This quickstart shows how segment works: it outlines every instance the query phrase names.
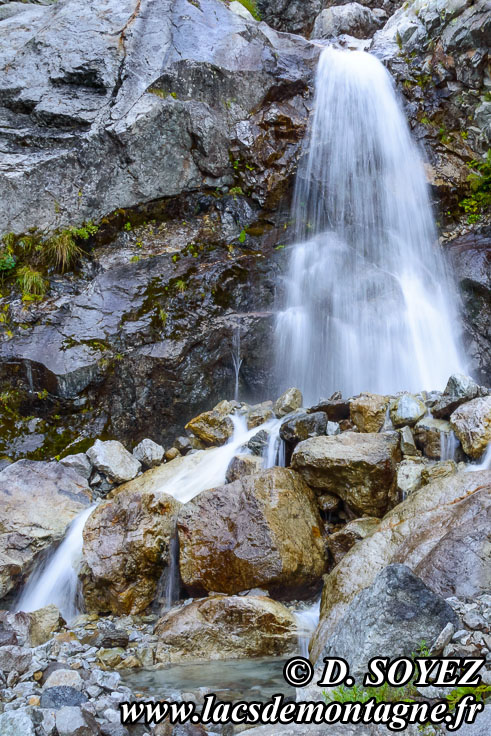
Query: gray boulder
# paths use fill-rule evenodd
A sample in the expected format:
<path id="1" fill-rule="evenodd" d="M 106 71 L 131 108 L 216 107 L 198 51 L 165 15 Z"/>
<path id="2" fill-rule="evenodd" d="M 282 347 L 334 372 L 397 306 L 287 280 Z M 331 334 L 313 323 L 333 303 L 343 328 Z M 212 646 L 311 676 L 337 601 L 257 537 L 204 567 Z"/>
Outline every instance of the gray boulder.
<path id="1" fill-rule="evenodd" d="M 77 689 L 70 686 L 57 686 L 44 690 L 41 695 L 40 704 L 41 708 L 49 708 L 57 710 L 66 706 L 78 706 L 88 701 L 88 697 Z"/>
<path id="2" fill-rule="evenodd" d="M 133 450 L 133 455 L 137 461 L 147 468 L 151 468 L 161 464 L 164 454 L 164 448 L 160 445 L 150 439 L 146 438 L 139 443 Z"/>
<path id="3" fill-rule="evenodd" d="M 313 413 L 300 413 L 282 424 L 280 428 L 280 437 L 288 443 L 293 444 L 307 439 L 311 437 L 322 435 L 326 433 L 327 423 L 327 415 L 322 412 L 317 412 Z"/>
<path id="4" fill-rule="evenodd" d="M 404 394 L 391 404 L 390 411 L 390 417 L 395 428 L 398 428 L 407 425 L 412 426 L 426 414 L 427 409 L 424 403 L 417 397 L 410 394 Z"/>
<path id="5" fill-rule="evenodd" d="M 79 453 L 72 455 L 68 455 L 61 459 L 60 462 L 63 466 L 71 468 L 80 475 L 88 480 L 90 477 L 92 472 L 93 466 L 86 453 Z"/>
<path id="6" fill-rule="evenodd" d="M 100 729 L 94 717 L 88 711 L 82 711 L 81 707 L 71 706 L 64 706 L 57 711 L 56 716 L 56 726 L 59 736 L 98 736 Z"/>
<path id="7" fill-rule="evenodd" d="M 450 376 L 445 389 L 441 397 L 432 408 L 432 415 L 437 418 L 441 418 L 448 419 L 454 410 L 463 403 L 471 400 L 479 395 L 480 387 L 471 377 L 458 373 Z"/>
<path id="8" fill-rule="evenodd" d="M 12 645 L 0 647 L 0 670 L 6 673 L 15 672 L 23 674 L 29 669 L 32 659 L 32 652 L 30 649 Z"/>
<path id="9" fill-rule="evenodd" d="M 31 715 L 30 710 L 26 708 L 19 708 L 18 710 L 8 711 L 0 714 L 0 733 L 4 736 L 36 736 L 35 730 Z"/>
<path id="10" fill-rule="evenodd" d="M 351 674 L 358 680 L 367 670 L 367 663 L 375 656 L 385 656 L 393 659 L 400 656 L 410 657 L 416 651 L 424 640 L 429 646 L 448 623 L 459 626 L 458 617 L 448 603 L 429 589 L 409 568 L 402 564 L 393 564 L 386 567 L 375 579 L 372 585 L 361 592 L 351 603 L 344 617 L 340 620 L 332 633 L 323 644 L 316 662 L 317 667 L 321 666 L 324 657 L 342 657 L 349 663 Z"/>
<path id="11" fill-rule="evenodd" d="M 330 7 L 323 10 L 317 17 L 315 21 L 312 33 L 312 38 L 327 39 L 333 39 L 343 34 L 347 34 L 357 38 L 370 38 L 383 24 L 380 18 L 369 8 L 364 6 L 357 2 L 350 2 L 348 4 Z"/>
<path id="12" fill-rule="evenodd" d="M 141 464 L 136 458 L 131 455 L 121 443 L 115 440 L 104 441 L 96 440 L 93 446 L 87 451 L 87 455 L 95 468 L 105 474 L 110 479 L 117 483 L 122 483 L 133 479 L 137 475 L 141 468 Z"/>

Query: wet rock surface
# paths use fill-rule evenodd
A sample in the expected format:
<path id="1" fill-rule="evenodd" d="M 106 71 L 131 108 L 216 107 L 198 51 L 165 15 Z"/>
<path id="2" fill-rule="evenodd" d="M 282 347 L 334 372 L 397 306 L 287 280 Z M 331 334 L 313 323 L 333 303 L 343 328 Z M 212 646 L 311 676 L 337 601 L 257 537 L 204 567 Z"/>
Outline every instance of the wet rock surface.
<path id="1" fill-rule="evenodd" d="M 285 597 L 306 594 L 316 588 L 325 566 L 324 552 L 321 534 L 321 522 L 313 493 L 298 474 L 288 469 L 274 468 L 260 474 L 246 477 L 222 487 L 203 492 L 182 508 L 178 520 L 180 548 L 180 569 L 183 583 L 190 591 L 235 593 L 255 587 L 266 589 L 273 597 Z"/>
<path id="2" fill-rule="evenodd" d="M 338 495 L 357 513 L 381 517 L 391 504 L 395 489 L 396 463 L 399 458 L 399 437 L 395 434 L 359 434 L 348 432 L 332 437 L 318 437 L 304 441 L 297 446 L 292 457 L 292 465 L 312 487 Z"/>
<path id="3" fill-rule="evenodd" d="M 297 644 L 296 621 L 288 608 L 277 602 L 265 597 L 249 596 L 211 597 L 202 600 L 198 600 L 168 614 L 158 621 L 154 632 L 158 638 L 156 656 L 158 662 L 178 662 L 184 660 L 206 659 L 210 660 L 243 657 L 260 657 L 285 655 L 296 652 Z"/>
<path id="4" fill-rule="evenodd" d="M 90 504 L 90 491 L 86 479 L 79 475 L 73 470 L 56 463 L 39 463 L 22 460 L 5 468 L 0 474 L 0 491 L 2 511 L 2 521 L 0 529 L 0 598 L 4 597 L 22 579 L 30 572 L 36 559 L 41 552 L 62 539 L 68 526 L 79 513 Z"/>

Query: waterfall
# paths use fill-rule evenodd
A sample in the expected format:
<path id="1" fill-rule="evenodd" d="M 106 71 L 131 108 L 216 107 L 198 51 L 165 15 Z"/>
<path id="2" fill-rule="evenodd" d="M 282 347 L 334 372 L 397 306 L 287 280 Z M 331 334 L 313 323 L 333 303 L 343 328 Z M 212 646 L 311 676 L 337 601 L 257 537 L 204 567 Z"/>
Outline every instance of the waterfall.
<path id="1" fill-rule="evenodd" d="M 66 621 L 73 619 L 80 611 L 78 604 L 78 574 L 82 558 L 83 530 L 86 522 L 95 507 L 94 505 L 79 514 L 70 525 L 62 542 L 52 554 L 44 561 L 38 565 L 28 580 L 15 606 L 15 610 L 27 612 L 34 611 L 50 604 L 56 604 Z"/>
<path id="2" fill-rule="evenodd" d="M 348 397 L 366 390 L 386 394 L 403 390 L 444 389 L 449 374 L 463 370 L 457 338 L 457 297 L 439 247 L 422 164 L 398 100 L 391 77 L 379 60 L 364 52 L 326 48 L 321 55 L 317 75 L 313 119 L 297 177 L 293 207 L 296 244 L 289 248 L 289 267 L 286 276 L 283 308 L 278 314 L 276 328 L 276 352 L 282 390 L 291 384 L 300 387 L 308 403 L 339 389 Z"/>
<path id="3" fill-rule="evenodd" d="M 283 417 L 283 418 L 275 420 L 269 431 L 269 438 L 263 454 L 263 467 L 266 469 L 276 466 L 281 467 L 286 467 L 285 448 L 285 443 L 280 437 L 280 429 L 282 424 L 286 421 L 288 417 Z"/>
<path id="4" fill-rule="evenodd" d="M 298 639 L 299 653 L 302 657 L 309 658 L 309 646 L 310 640 L 319 622 L 321 599 L 319 598 L 316 602 L 306 608 L 301 609 L 295 612 L 295 618 L 297 623 Z"/>
<path id="5" fill-rule="evenodd" d="M 233 335 L 232 344 L 232 359 L 234 367 L 235 379 L 234 400 L 238 402 L 239 396 L 239 383 L 240 371 L 243 360 L 241 357 L 241 346 L 240 325 L 239 323 Z"/>
<path id="6" fill-rule="evenodd" d="M 442 461 L 451 460 L 455 460 L 459 442 L 454 432 L 451 430 L 448 432 L 440 432 L 440 445 L 441 449 L 440 454 L 440 458 Z"/>
<path id="7" fill-rule="evenodd" d="M 179 600 L 180 588 L 179 552 L 179 540 L 177 530 L 176 528 L 170 542 L 169 555 L 169 561 L 168 572 L 165 587 L 165 609 L 169 611 L 173 604 Z"/>

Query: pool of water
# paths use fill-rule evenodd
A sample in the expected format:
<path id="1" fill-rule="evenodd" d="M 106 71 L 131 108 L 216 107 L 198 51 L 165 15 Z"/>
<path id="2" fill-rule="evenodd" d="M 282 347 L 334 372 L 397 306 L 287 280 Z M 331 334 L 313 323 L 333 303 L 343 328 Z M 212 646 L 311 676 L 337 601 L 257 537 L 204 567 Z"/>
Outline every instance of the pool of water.
<path id="1" fill-rule="evenodd" d="M 191 693 L 198 696 L 214 693 L 221 701 L 232 702 L 240 700 L 265 702 L 278 693 L 295 700 L 295 690 L 283 679 L 283 667 L 286 660 L 275 658 L 267 659 L 254 659 L 209 661 L 196 663 L 171 664 L 162 669 L 154 670 L 129 670 L 121 672 L 124 684 L 131 688 L 135 694 L 142 694 L 162 700 L 175 699 L 178 693 Z"/>

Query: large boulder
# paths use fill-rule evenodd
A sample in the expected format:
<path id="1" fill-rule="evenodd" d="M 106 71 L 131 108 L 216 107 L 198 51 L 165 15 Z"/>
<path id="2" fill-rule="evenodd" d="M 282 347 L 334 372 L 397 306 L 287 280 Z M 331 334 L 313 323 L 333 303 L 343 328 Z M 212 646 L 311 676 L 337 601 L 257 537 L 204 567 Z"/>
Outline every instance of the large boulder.
<path id="1" fill-rule="evenodd" d="M 284 598 L 306 594 L 316 587 L 325 567 L 324 545 L 321 534 L 322 524 L 314 495 L 299 475 L 292 470 L 281 468 L 273 468 L 258 474 L 242 478 L 228 485 L 201 493 L 194 500 L 182 507 L 178 520 L 180 548 L 180 569 L 183 582 L 191 593 L 221 592 L 231 594 L 257 587 L 268 590 L 272 596 Z"/>
<path id="2" fill-rule="evenodd" d="M 431 411 L 433 416 L 439 418 L 449 419 L 452 412 L 462 404 L 476 398 L 480 392 L 480 387 L 473 379 L 465 374 L 458 373 L 450 376 L 444 391 L 442 395 L 433 407 Z"/>
<path id="3" fill-rule="evenodd" d="M 390 411 L 390 417 L 394 426 L 398 428 L 406 425 L 411 426 L 413 425 L 426 414 L 427 409 L 422 400 L 417 397 L 410 394 L 403 394 L 391 404 Z"/>
<path id="4" fill-rule="evenodd" d="M 448 563 L 448 551 L 443 545 L 441 563 L 437 559 L 438 545 L 447 535 L 456 533 L 457 529 L 467 530 L 473 524 L 482 528 L 481 521 L 488 514 L 491 503 L 491 471 L 461 472 L 421 487 L 386 515 L 372 534 L 355 545 L 324 580 L 320 622 L 312 643 L 312 657 L 316 660 L 323 645 L 347 610 L 351 602 L 360 591 L 372 584 L 378 573 L 391 563 L 402 563 L 418 574 L 434 592 L 444 595 L 450 584 L 454 595 L 477 595 L 489 590 L 489 573 L 487 532 L 482 533 L 467 546 L 463 540 L 458 548 L 464 557 L 456 569 L 449 567 L 443 576 L 440 567 Z M 434 551 L 433 564 L 423 569 L 425 558 L 431 558 Z M 469 578 L 462 579 L 463 568 L 473 571 Z"/>
<path id="5" fill-rule="evenodd" d="M 132 455 L 128 451 L 120 442 L 113 440 L 103 442 L 97 439 L 94 444 L 87 452 L 87 456 L 97 470 L 101 471 L 111 480 L 117 483 L 122 483 L 131 480 L 137 475 L 141 468 L 141 463 Z"/>
<path id="6" fill-rule="evenodd" d="M 237 406 L 237 402 L 231 402 L 224 400 L 215 406 L 212 410 L 205 412 L 194 418 L 186 424 L 186 430 L 191 433 L 200 440 L 207 446 L 222 445 L 229 440 L 233 433 L 234 427 L 230 415 Z"/>
<path id="7" fill-rule="evenodd" d="M 474 399 L 460 406 L 452 413 L 450 421 L 454 431 L 461 443 L 465 453 L 473 458 L 478 458 L 482 456 L 491 440 L 491 395 L 484 397 Z"/>
<path id="8" fill-rule="evenodd" d="M 180 503 L 164 493 L 134 491 L 130 489 L 118 493 L 116 497 L 99 505 L 90 517 L 84 528 L 83 562 L 82 577 L 85 603 L 88 611 L 137 614 L 145 610 L 155 597 L 158 580 L 169 561 L 170 541 L 175 529 L 175 523 Z"/>
<path id="9" fill-rule="evenodd" d="M 323 657 L 342 657 L 349 663 L 351 675 L 361 680 L 371 659 L 382 655 L 394 659 L 401 656 L 409 657 L 417 650 L 423 640 L 431 644 L 449 622 L 457 628 L 459 624 L 458 617 L 447 602 L 428 588 L 408 567 L 402 564 L 391 564 L 378 574 L 371 586 L 362 590 L 350 604 L 345 614 L 338 622 L 331 634 L 323 643 L 317 642 L 319 652 L 316 663 L 321 668 Z"/>
<path id="10" fill-rule="evenodd" d="M 53 604 L 52 604 L 28 613 L 24 612 L 0 612 L 0 627 L 7 631 L 15 632 L 16 638 L 19 644 L 23 646 L 36 647 L 48 641 L 53 635 L 65 622 L 60 613 L 59 609 Z"/>
<path id="11" fill-rule="evenodd" d="M 197 600 L 165 615 L 157 624 L 155 633 L 158 637 L 156 656 L 156 662 L 175 662 L 204 659 L 208 660 L 253 657 L 282 656 L 297 651 L 297 634 L 295 616 L 282 604 L 264 596 L 211 596 L 205 599 Z"/>
<path id="12" fill-rule="evenodd" d="M 369 8 L 364 6 L 357 2 L 351 2 L 346 4 L 327 8 L 323 10 L 316 18 L 312 32 L 312 38 L 317 39 L 333 39 L 343 34 L 347 34 L 359 38 L 370 38 L 383 24 L 379 17 Z"/>
<path id="13" fill-rule="evenodd" d="M 73 470 L 55 462 L 51 463 L 22 460 L 8 466 L 0 474 L 0 505 L 2 509 L 2 523 L 0 529 L 0 600 L 24 578 L 28 575 L 40 553 L 62 539 L 68 526 L 78 514 L 90 505 L 90 493 L 87 480 Z"/>
<path id="14" fill-rule="evenodd" d="M 312 438 L 298 444 L 292 456 L 292 467 L 297 470 L 311 487 L 337 495 L 341 498 L 359 515 L 382 516 L 395 499 L 396 475 L 396 464 L 400 457 L 398 433 L 362 433 L 347 432 L 340 435 Z"/>
<path id="15" fill-rule="evenodd" d="M 372 433 L 379 432 L 384 425 L 388 403 L 388 398 L 377 394 L 365 393 L 350 400 L 350 417 L 353 424 L 357 427 L 360 432 L 367 432 Z"/>

